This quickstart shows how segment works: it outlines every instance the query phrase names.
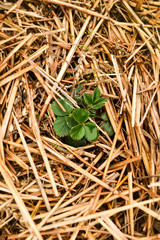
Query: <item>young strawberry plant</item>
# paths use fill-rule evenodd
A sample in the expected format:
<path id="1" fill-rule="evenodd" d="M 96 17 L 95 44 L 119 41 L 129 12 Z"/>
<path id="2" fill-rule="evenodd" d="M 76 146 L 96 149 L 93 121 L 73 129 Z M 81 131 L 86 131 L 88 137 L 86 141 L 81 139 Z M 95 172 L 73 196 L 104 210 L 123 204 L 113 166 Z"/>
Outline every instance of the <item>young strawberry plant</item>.
<path id="1" fill-rule="evenodd" d="M 52 109 L 54 113 L 57 117 L 55 121 L 54 122 L 54 130 L 57 135 L 61 137 L 66 137 L 67 135 L 67 139 L 69 139 L 77 141 L 86 139 L 86 140 L 90 142 L 95 141 L 98 137 L 98 130 L 95 124 L 89 120 L 89 117 L 92 117 L 93 113 L 94 112 L 98 109 L 105 105 L 106 99 L 100 97 L 101 94 L 99 89 L 97 88 L 93 91 L 93 95 L 86 93 L 83 94 L 83 99 L 82 97 L 83 104 L 80 105 L 84 108 L 80 108 L 74 109 L 72 104 L 67 100 L 58 99 L 59 103 L 62 105 L 65 110 L 64 112 L 58 104 L 58 103 L 54 101 L 51 106 Z"/>

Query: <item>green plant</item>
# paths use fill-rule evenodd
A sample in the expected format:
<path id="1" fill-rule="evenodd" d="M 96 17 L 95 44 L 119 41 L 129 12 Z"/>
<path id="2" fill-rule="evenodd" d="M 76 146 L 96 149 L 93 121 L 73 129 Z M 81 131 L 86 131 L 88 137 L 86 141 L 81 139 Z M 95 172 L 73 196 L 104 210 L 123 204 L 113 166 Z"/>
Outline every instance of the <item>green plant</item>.
<path id="1" fill-rule="evenodd" d="M 83 94 L 83 98 L 80 98 L 79 92 L 82 90 L 83 86 L 80 85 L 74 92 L 74 97 L 77 101 L 78 103 L 78 99 L 82 99 L 81 100 L 80 106 L 84 107 L 82 108 L 73 109 L 73 105 L 67 100 L 58 99 L 58 100 L 61 105 L 65 110 L 64 112 L 58 104 L 58 103 L 54 101 L 51 106 L 52 109 L 54 113 L 57 117 L 55 121 L 54 122 L 54 130 L 57 135 L 61 137 L 63 137 L 67 136 L 67 139 L 78 141 L 82 140 L 83 144 L 87 141 L 85 140 L 91 141 L 89 142 L 96 140 L 98 137 L 98 130 L 95 124 L 89 120 L 89 117 L 93 117 L 94 114 L 95 116 L 95 111 L 105 105 L 106 99 L 104 98 L 100 98 L 101 93 L 99 89 L 95 88 L 93 95 L 86 93 Z"/>
<path id="2" fill-rule="evenodd" d="M 102 107 L 102 105 L 103 107 L 106 101 L 106 98 L 100 98 L 101 93 L 100 92 L 99 88 L 95 88 L 94 93 L 93 91 L 93 95 L 87 94 L 89 93 L 84 93 L 84 95 L 83 95 L 85 103 L 91 108 L 94 109 L 98 109 Z"/>
<path id="3" fill-rule="evenodd" d="M 102 121 L 101 122 L 101 128 L 108 133 L 109 137 L 110 136 L 114 135 L 114 131 L 112 126 L 109 120 L 109 118 L 106 112 L 102 113 L 100 118 L 104 120 Z"/>

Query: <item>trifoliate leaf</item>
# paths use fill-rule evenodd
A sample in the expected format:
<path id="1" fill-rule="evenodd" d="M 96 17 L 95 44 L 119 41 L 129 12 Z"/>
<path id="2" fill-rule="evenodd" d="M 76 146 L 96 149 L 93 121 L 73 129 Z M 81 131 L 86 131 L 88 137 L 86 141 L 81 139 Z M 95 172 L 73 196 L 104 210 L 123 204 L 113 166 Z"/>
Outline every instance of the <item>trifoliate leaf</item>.
<path id="1" fill-rule="evenodd" d="M 67 116 L 66 115 L 66 120 L 68 127 L 72 128 L 73 127 L 77 125 L 77 123 L 71 115 L 71 117 Z"/>
<path id="2" fill-rule="evenodd" d="M 92 95 L 88 94 L 89 93 L 84 93 L 83 96 L 84 100 L 87 105 L 91 107 L 93 103 Z"/>
<path id="3" fill-rule="evenodd" d="M 79 140 L 83 138 L 85 134 L 85 130 L 84 125 L 80 124 L 78 124 L 78 125 L 72 128 L 71 127 L 70 133 L 71 137 L 75 140 Z"/>
<path id="4" fill-rule="evenodd" d="M 92 100 L 93 98 L 93 103 L 99 99 L 101 94 L 100 89 L 99 88 L 95 88 L 95 91 L 94 89 Z"/>
<path id="5" fill-rule="evenodd" d="M 81 108 L 77 109 L 74 110 L 72 115 L 75 120 L 79 123 L 82 123 L 87 121 L 89 117 L 89 114 L 87 110 L 83 109 L 79 109 Z"/>
<path id="6" fill-rule="evenodd" d="M 67 124 L 66 117 L 57 117 L 55 121 L 54 120 L 54 124 L 53 127 L 54 125 L 54 130 L 57 135 L 61 137 L 67 136 L 69 133 L 70 129 Z"/>
<path id="7" fill-rule="evenodd" d="M 94 104 L 92 108 L 94 109 L 98 109 L 102 107 L 102 105 L 103 107 L 106 102 L 106 99 L 105 98 L 101 98 L 99 99 L 98 100 L 94 102 Z"/>
<path id="8" fill-rule="evenodd" d="M 114 135 L 114 131 L 112 126 L 110 122 L 108 121 L 102 121 L 101 124 L 101 128 L 108 133 L 109 137 L 110 136 Z"/>
<path id="9" fill-rule="evenodd" d="M 86 144 L 86 140 L 87 139 L 83 138 L 79 140 L 75 140 L 70 136 L 66 136 L 64 142 L 69 145 L 75 147 L 79 147 L 87 145 Z"/>
<path id="10" fill-rule="evenodd" d="M 101 118 L 105 121 L 109 121 L 109 118 L 107 112 L 105 112 L 101 114 Z"/>
<path id="11" fill-rule="evenodd" d="M 85 138 L 89 141 L 93 141 L 97 139 L 98 137 L 98 130 L 95 124 L 91 122 L 87 122 L 87 124 L 86 122 L 84 126 L 85 128 Z"/>
<path id="12" fill-rule="evenodd" d="M 69 101 L 65 99 L 66 100 L 59 99 L 58 100 L 62 106 L 63 106 L 66 111 L 66 112 L 63 111 L 57 103 L 57 102 L 54 101 L 51 105 L 51 107 L 55 115 L 60 116 L 64 116 L 68 115 L 72 112 L 73 108 L 73 106 Z"/>

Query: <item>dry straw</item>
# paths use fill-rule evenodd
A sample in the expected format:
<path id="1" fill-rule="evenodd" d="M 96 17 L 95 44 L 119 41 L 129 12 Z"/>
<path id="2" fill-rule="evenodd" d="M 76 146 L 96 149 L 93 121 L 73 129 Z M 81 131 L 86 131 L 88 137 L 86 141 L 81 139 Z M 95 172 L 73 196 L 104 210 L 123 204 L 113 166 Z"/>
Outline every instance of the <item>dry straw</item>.
<path id="1" fill-rule="evenodd" d="M 0 4 L 0 173 L 0 239 L 48 239 L 71 239 L 108 240 L 113 239 L 124 240 L 128 239 L 139 240 L 160 239 L 160 215 L 159 211 L 160 189 L 160 89 L 159 81 L 160 67 L 160 20 L 159 1 L 115 0 L 72 1 L 54 0 L 21 0 L 9 1 L 2 0 Z M 59 100 L 66 98 L 72 103 L 74 108 L 80 108 L 74 96 L 74 89 L 81 84 L 83 85 L 80 95 L 81 99 L 84 92 L 93 93 L 96 86 L 100 89 L 102 97 L 106 97 L 107 101 L 104 107 L 97 111 L 97 116 L 90 120 L 95 123 L 99 131 L 99 136 L 97 140 L 84 146 L 76 148 L 65 143 L 63 138 L 56 137 L 53 126 L 56 117 L 49 105 L 55 100 L 63 110 L 65 110 Z M 101 128 L 101 121 L 99 117 L 103 112 L 107 113 L 115 134 L 111 136 Z"/>

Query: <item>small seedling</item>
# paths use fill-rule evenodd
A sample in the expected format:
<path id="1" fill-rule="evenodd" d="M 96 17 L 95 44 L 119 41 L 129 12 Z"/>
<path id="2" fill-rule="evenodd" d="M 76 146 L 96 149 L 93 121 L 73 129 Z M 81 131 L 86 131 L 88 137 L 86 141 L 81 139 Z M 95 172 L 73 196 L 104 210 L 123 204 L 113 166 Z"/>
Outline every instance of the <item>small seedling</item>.
<path id="1" fill-rule="evenodd" d="M 54 122 L 54 130 L 57 135 L 61 137 L 67 137 L 67 139 L 71 139 L 76 141 L 83 140 L 83 142 L 85 142 L 84 140 L 91 141 L 89 142 L 95 141 L 98 137 L 98 130 L 95 124 L 89 120 L 89 117 L 93 117 L 95 115 L 95 111 L 105 105 L 106 99 L 104 98 L 100 98 L 101 93 L 99 89 L 95 88 L 93 95 L 86 93 L 83 94 L 83 97 L 80 106 L 84 107 L 80 108 L 74 109 L 72 104 L 67 100 L 58 99 L 59 103 L 62 105 L 65 110 L 64 112 L 58 104 L 58 103 L 54 101 L 51 106 L 52 109 L 54 113 L 57 117 L 55 121 Z M 79 96 L 79 92 L 82 90 L 82 86 L 79 86 L 74 93 L 74 96 L 78 103 Z"/>

